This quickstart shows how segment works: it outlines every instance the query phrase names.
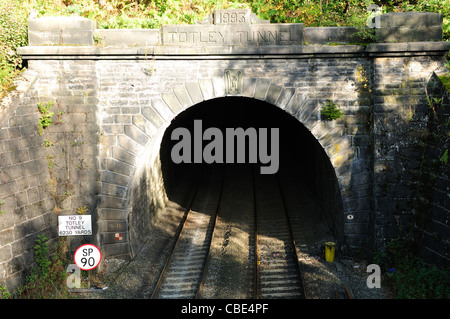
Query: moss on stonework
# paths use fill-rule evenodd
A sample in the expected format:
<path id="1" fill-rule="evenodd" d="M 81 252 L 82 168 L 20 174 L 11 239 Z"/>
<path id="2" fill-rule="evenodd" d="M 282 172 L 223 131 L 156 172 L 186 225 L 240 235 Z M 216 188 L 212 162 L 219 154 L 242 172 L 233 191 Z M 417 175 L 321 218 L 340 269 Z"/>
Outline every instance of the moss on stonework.
<path id="1" fill-rule="evenodd" d="M 445 75 L 439 76 L 439 78 L 446 89 L 450 94 L 450 73 L 446 73 Z"/>

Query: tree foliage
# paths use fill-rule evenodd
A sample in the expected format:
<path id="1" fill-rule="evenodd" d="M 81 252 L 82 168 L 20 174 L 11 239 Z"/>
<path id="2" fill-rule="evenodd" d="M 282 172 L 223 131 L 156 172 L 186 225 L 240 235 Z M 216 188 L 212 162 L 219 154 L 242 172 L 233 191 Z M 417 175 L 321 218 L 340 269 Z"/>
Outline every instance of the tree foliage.
<path id="1" fill-rule="evenodd" d="M 38 17 L 44 16 L 67 15 L 79 15 L 97 21 L 98 28 L 110 29 L 115 28 L 158 28 L 165 24 L 191 24 L 203 20 L 215 9 L 242 8 L 249 8 L 261 18 L 277 23 L 304 23 L 306 27 L 327 26 L 364 26 L 369 14 L 367 9 L 371 3 L 381 7 L 383 12 L 419 11 L 436 12 L 443 14 L 444 18 L 444 40 L 450 40 L 450 0 L 297 0 L 157 0 L 0 0 L 0 92 L 4 92 L 10 87 L 15 76 L 22 67 L 22 61 L 16 53 L 18 47 L 27 45 L 27 17 L 34 10 Z"/>

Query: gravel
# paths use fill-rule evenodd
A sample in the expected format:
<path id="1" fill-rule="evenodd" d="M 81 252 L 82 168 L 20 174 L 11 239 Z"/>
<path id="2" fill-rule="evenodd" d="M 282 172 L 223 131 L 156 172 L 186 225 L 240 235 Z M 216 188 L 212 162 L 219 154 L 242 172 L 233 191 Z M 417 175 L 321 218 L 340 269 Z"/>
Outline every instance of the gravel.
<path id="1" fill-rule="evenodd" d="M 103 271 L 91 276 L 90 287 L 96 289 L 86 293 L 73 293 L 77 298 L 84 299 L 146 299 L 150 298 L 158 274 L 163 264 L 163 258 L 155 258 L 155 253 L 161 253 L 157 243 L 153 243 L 144 247 L 138 256 L 131 261 L 127 261 L 116 259 L 107 259 L 103 261 Z M 369 273 L 366 272 L 368 262 L 348 259 L 342 259 L 329 264 L 319 256 L 304 255 L 299 257 L 301 261 L 304 274 L 303 280 L 308 292 L 307 299 L 346 299 L 350 297 L 354 299 L 390 299 L 388 292 L 383 288 L 368 288 L 366 283 Z M 162 254 L 168 254 L 167 250 Z M 158 244 L 162 244 L 163 240 Z"/>

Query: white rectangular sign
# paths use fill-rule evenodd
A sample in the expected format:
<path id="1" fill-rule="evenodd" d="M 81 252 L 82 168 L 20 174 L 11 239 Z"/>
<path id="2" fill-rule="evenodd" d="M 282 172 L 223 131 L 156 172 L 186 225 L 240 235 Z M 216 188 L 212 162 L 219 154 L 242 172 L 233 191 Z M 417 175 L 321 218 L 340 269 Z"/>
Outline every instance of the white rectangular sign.
<path id="1" fill-rule="evenodd" d="M 92 230 L 91 215 L 67 215 L 65 216 L 58 216 L 58 232 L 59 236 L 64 236 L 85 235 L 92 235 Z"/>

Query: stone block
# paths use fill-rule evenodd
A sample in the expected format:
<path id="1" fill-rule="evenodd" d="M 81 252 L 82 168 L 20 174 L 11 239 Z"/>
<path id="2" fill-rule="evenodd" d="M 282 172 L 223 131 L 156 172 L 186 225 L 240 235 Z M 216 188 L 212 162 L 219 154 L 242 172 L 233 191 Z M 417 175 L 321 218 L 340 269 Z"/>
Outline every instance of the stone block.
<path id="1" fill-rule="evenodd" d="M 443 18 L 442 14 L 427 12 L 392 12 L 380 16 L 379 27 L 376 28 L 376 34 L 378 37 L 378 42 L 410 42 L 433 41 L 442 41 L 442 26 Z"/>
<path id="2" fill-rule="evenodd" d="M 317 113 L 319 109 L 319 101 L 314 99 L 308 99 L 302 104 L 298 114 L 297 113 L 297 118 L 302 122 L 304 122 L 316 112 Z"/>
<path id="3" fill-rule="evenodd" d="M 185 109 L 192 105 L 192 102 L 185 87 L 178 87 L 174 88 L 174 93 L 182 107 Z"/>
<path id="4" fill-rule="evenodd" d="M 124 209 L 126 205 L 126 199 L 104 195 L 100 195 L 98 199 L 99 199 L 99 201 L 98 206 L 104 208 L 120 209 Z"/>
<path id="5" fill-rule="evenodd" d="M 363 39 L 356 34 L 362 30 L 356 27 L 309 27 L 304 29 L 304 39 L 305 43 L 310 44 L 315 44 L 338 43 L 357 43 L 362 42 Z"/>
<path id="6" fill-rule="evenodd" d="M 38 160 L 32 160 L 34 161 L 29 161 L 22 164 L 21 165 L 22 172 L 22 176 L 25 176 L 37 174 L 40 170 L 40 164 Z"/>
<path id="7" fill-rule="evenodd" d="M 294 95 L 295 93 L 295 89 L 293 88 L 284 88 L 281 93 L 278 102 L 278 106 L 284 110 Z"/>
<path id="8" fill-rule="evenodd" d="M 29 46 L 37 46 L 53 44 L 65 44 L 88 45 L 93 45 L 94 43 L 93 37 L 96 26 L 96 22 L 86 18 L 73 16 L 69 17 L 64 17 L 44 17 L 28 20 L 28 26 Z"/>
<path id="9" fill-rule="evenodd" d="M 100 181 L 110 183 L 114 183 L 120 185 L 128 185 L 128 184 L 130 181 L 130 177 L 125 176 L 121 174 L 116 173 L 111 171 L 104 171 L 100 173 Z"/>
<path id="10" fill-rule="evenodd" d="M 107 164 L 108 170 L 112 171 L 113 172 L 128 176 L 131 176 L 134 171 L 132 166 L 121 161 L 120 161 L 110 158 L 107 159 Z"/>
<path id="11" fill-rule="evenodd" d="M 242 25 L 247 25 L 251 23 L 251 9 L 219 9 L 214 11 L 213 18 L 213 23 L 216 25 L 239 24 Z"/>
<path id="12" fill-rule="evenodd" d="M 263 78 L 259 78 L 261 79 L 257 79 L 254 96 L 256 99 L 265 100 L 267 95 L 268 89 L 270 85 L 271 81 L 271 79 Z"/>
<path id="13" fill-rule="evenodd" d="M 199 85 L 202 92 L 203 96 L 205 100 L 212 99 L 214 96 L 214 91 L 212 83 L 210 79 L 199 79 Z"/>
<path id="14" fill-rule="evenodd" d="M 401 27 L 412 28 L 438 26 L 442 24 L 443 18 L 442 14 L 430 12 L 390 12 L 380 16 L 380 28 L 397 28 Z"/>
<path id="15" fill-rule="evenodd" d="M 12 257 L 11 249 L 8 244 L 7 246 L 1 247 L 0 248 L 0 264 L 1 264 L 6 261 L 10 260 Z M 7 274 L 6 269 L 1 273 Z"/>
<path id="16" fill-rule="evenodd" d="M 271 84 L 268 90 L 266 98 L 266 101 L 275 105 L 276 103 L 277 102 L 282 90 L 282 87 L 272 84 Z"/>
<path id="17" fill-rule="evenodd" d="M 175 94 L 171 93 L 163 93 L 162 96 L 162 98 L 167 105 L 174 114 L 177 114 L 182 111 L 182 108 Z"/>
<path id="18" fill-rule="evenodd" d="M 159 128 L 163 125 L 164 121 L 158 113 L 150 106 L 148 107 L 142 107 L 141 110 L 143 116 L 158 129 Z"/>
<path id="19" fill-rule="evenodd" d="M 134 115 L 132 118 L 132 122 L 134 126 L 140 130 L 145 134 L 150 137 L 154 135 L 156 133 L 156 129 L 153 124 L 140 114 L 138 115 Z"/>
<path id="20" fill-rule="evenodd" d="M 160 37 L 160 31 L 156 29 L 96 29 L 94 34 L 97 40 L 101 45 L 112 46 L 139 46 L 148 47 L 156 45 L 161 42 Z"/>
<path id="21" fill-rule="evenodd" d="M 296 93 L 290 100 L 288 104 L 286 105 L 285 110 L 292 115 L 295 115 L 302 107 L 306 100 L 306 96 L 305 95 L 300 93 Z"/>
<path id="22" fill-rule="evenodd" d="M 161 28 L 162 36 L 162 44 L 166 46 L 186 46 L 190 47 L 197 46 L 228 46 L 232 45 L 247 46 L 287 45 L 303 45 L 303 38 L 304 24 L 260 24 L 248 25 L 238 24 L 216 25 L 166 25 Z"/>
<path id="23" fill-rule="evenodd" d="M 224 97 L 225 95 L 225 82 L 223 78 L 222 79 L 218 78 L 214 78 L 213 80 L 212 78 L 212 83 L 215 97 Z"/>
<path id="24" fill-rule="evenodd" d="M 136 156 L 135 155 L 130 153 L 119 146 L 113 146 L 112 149 L 112 156 L 119 161 L 121 161 L 131 165 L 134 165 L 136 158 Z"/>
<path id="25" fill-rule="evenodd" d="M 126 210 L 118 209 L 100 209 L 98 210 L 99 218 L 102 220 L 125 220 L 127 217 L 127 212 Z"/>
<path id="26" fill-rule="evenodd" d="M 116 197 L 125 198 L 128 188 L 126 187 L 121 186 L 113 184 L 106 183 L 102 183 L 101 188 L 101 193 L 105 195 Z"/>
<path id="27" fill-rule="evenodd" d="M 143 149 L 143 146 L 134 140 L 133 140 L 129 137 L 125 135 L 120 135 L 117 137 L 118 145 L 119 145 L 124 149 L 136 155 L 141 153 Z"/>
<path id="28" fill-rule="evenodd" d="M 375 31 L 379 39 L 379 42 L 410 42 L 433 41 L 442 41 L 442 27 L 437 27 L 433 26 L 431 27 L 423 27 L 409 28 L 405 27 L 393 28 L 380 28 Z"/>
<path id="29" fill-rule="evenodd" d="M 252 78 L 245 78 L 244 77 L 243 82 L 242 96 L 249 97 L 251 98 L 254 97 L 255 88 L 256 84 L 256 79 Z"/>
<path id="30" fill-rule="evenodd" d="M 102 246 L 102 256 L 106 257 L 113 256 L 117 257 L 122 255 L 129 256 L 130 252 L 130 246 L 126 243 L 117 243 L 113 244 L 107 244 Z"/>
<path id="31" fill-rule="evenodd" d="M 126 135 L 135 141 L 144 146 L 145 146 L 149 139 L 149 138 L 146 134 L 139 130 L 136 126 L 132 125 L 125 125 L 124 128 L 125 135 Z"/>
<path id="32" fill-rule="evenodd" d="M 186 83 L 186 88 L 189 95 L 193 103 L 196 104 L 201 102 L 204 100 L 201 89 L 200 88 L 198 83 L 194 82 L 190 82 Z"/>
<path id="33" fill-rule="evenodd" d="M 172 118 L 173 114 L 173 113 L 166 103 L 163 100 L 159 99 L 152 99 L 151 101 L 151 105 L 156 112 L 166 121 Z M 145 107 L 142 108 L 145 109 Z"/>

